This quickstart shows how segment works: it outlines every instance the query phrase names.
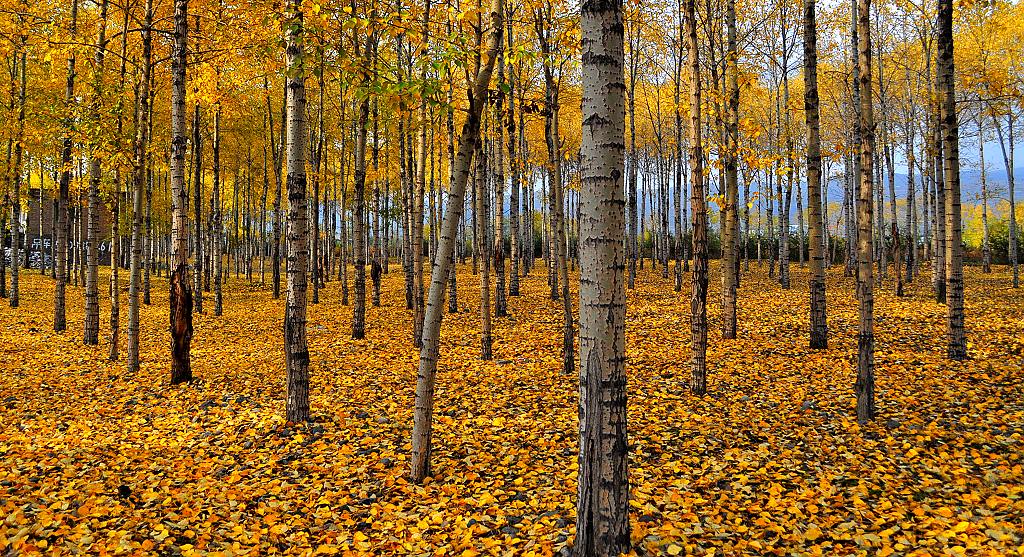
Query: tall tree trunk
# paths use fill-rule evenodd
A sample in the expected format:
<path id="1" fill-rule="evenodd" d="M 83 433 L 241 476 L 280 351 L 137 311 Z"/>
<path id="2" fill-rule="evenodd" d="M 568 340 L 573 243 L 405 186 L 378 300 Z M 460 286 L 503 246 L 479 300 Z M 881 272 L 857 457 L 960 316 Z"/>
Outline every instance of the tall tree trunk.
<path id="1" fill-rule="evenodd" d="M 423 249 L 424 231 L 423 226 L 427 152 L 427 128 L 432 124 L 427 117 L 427 101 L 425 95 L 421 100 L 419 110 L 418 147 L 413 206 L 412 249 L 414 284 L 414 346 L 418 347 L 422 346 L 422 333 L 424 314 L 424 280 Z M 427 42 L 429 38 L 430 0 L 425 1 L 422 24 L 423 40 L 422 52 L 425 56 Z M 420 78 L 426 80 L 426 65 L 424 65 Z"/>
<path id="2" fill-rule="evenodd" d="M 201 110 L 199 102 L 195 103 L 193 115 L 193 186 L 192 191 L 193 195 L 194 211 L 193 245 L 195 250 L 194 259 L 194 272 L 193 297 L 194 311 L 203 314 L 203 293 L 201 280 L 203 271 L 202 224 L 202 208 L 203 170 L 205 162 L 203 155 L 203 139 L 201 131 Z M 197 17 L 197 34 L 199 33 Z"/>
<path id="3" fill-rule="evenodd" d="M 316 143 L 310 145 L 310 168 L 313 173 L 313 186 L 312 207 L 310 212 L 312 219 L 310 236 L 307 240 L 307 247 L 311 253 L 307 254 L 309 265 L 310 279 L 313 285 L 312 304 L 319 304 L 319 291 L 322 281 L 319 240 L 320 236 L 320 189 L 323 177 L 321 169 L 323 152 L 324 136 L 323 114 L 324 110 L 323 97 L 324 85 L 323 50 L 319 49 L 315 59 L 321 60 L 321 67 L 313 72 L 318 75 L 318 89 L 319 97 L 317 105 L 317 122 L 315 132 Z M 296 0 L 300 5 L 302 0 Z M 311 144 L 314 139 L 310 137 Z"/>
<path id="4" fill-rule="evenodd" d="M 1007 175 L 1007 184 L 1009 205 L 1008 232 L 1008 259 L 1012 272 L 1012 288 L 1019 288 L 1019 278 L 1015 192 L 1014 159 L 1015 150 L 1014 143 L 1014 115 L 1011 109 L 1007 115 L 1007 136 L 1008 142 L 1004 141 L 1003 132 L 997 117 L 993 115 L 994 127 L 997 133 Z M 1007 142 L 1010 148 L 1007 149 Z"/>
<path id="5" fill-rule="evenodd" d="M 929 104 L 932 125 L 930 132 L 930 139 L 932 143 L 932 171 L 935 177 L 933 181 L 934 193 L 933 197 L 934 207 L 933 213 L 935 221 L 934 236 L 933 286 L 935 291 L 936 301 L 941 304 L 946 303 L 946 261 L 945 263 L 947 234 L 946 225 L 946 178 L 944 170 L 944 146 L 942 134 L 941 100 L 939 98 L 938 83 L 941 79 L 941 70 L 936 63 L 935 82 L 931 81 L 931 72 L 927 73 L 932 94 L 929 99 L 934 99 Z M 930 51 L 927 58 L 931 60 Z"/>
<path id="6" fill-rule="evenodd" d="M 286 7 L 286 87 L 288 91 L 286 144 L 288 205 L 287 232 L 288 249 L 287 258 L 287 296 L 284 323 L 284 339 L 287 380 L 286 418 L 291 422 L 301 422 L 309 419 L 309 355 L 306 336 L 308 241 L 308 224 L 306 190 L 306 147 L 307 135 L 303 40 L 303 15 L 301 11 L 301 0 L 288 0 Z"/>
<path id="7" fill-rule="evenodd" d="M 629 74 L 627 109 L 629 120 L 629 140 L 628 155 L 626 161 L 628 165 L 628 205 L 629 209 L 628 250 L 628 289 L 634 289 L 639 254 L 638 231 L 637 162 L 635 115 L 636 82 L 638 78 L 637 61 L 639 57 L 637 40 L 630 36 L 630 45 Z M 634 23 L 631 28 L 631 32 L 637 32 L 632 27 L 636 27 L 639 23 Z"/>
<path id="8" fill-rule="evenodd" d="M 965 330 L 963 260 L 961 230 L 961 200 L 959 146 L 959 133 L 956 109 L 954 71 L 953 7 L 952 0 L 938 0 L 938 77 L 941 108 L 941 127 L 943 135 L 945 187 L 946 250 L 945 254 L 948 333 L 948 357 L 952 360 L 963 360 L 967 358 L 967 346 Z"/>
<path id="9" fill-rule="evenodd" d="M 738 219 L 738 118 L 740 95 L 738 83 L 738 53 L 737 49 L 735 0 L 727 0 L 726 14 L 728 53 L 726 59 L 727 102 L 725 124 L 726 141 L 723 162 L 725 189 L 725 194 L 721 232 L 722 262 L 722 306 L 723 310 L 722 331 L 722 339 L 735 339 L 737 334 L 738 249 L 737 241 Z"/>
<path id="10" fill-rule="evenodd" d="M 68 278 L 68 207 L 71 172 L 74 128 L 75 124 L 74 111 L 75 97 L 76 61 L 75 49 L 71 49 L 67 63 L 67 73 L 65 91 L 65 118 L 63 123 L 65 132 L 62 141 L 60 175 L 56 224 L 56 255 L 54 263 L 56 277 L 54 295 L 54 319 L 53 326 L 55 333 L 66 330 L 66 286 Z M 69 32 L 71 37 L 75 37 L 77 33 L 78 0 L 71 0 L 71 22 Z M 144 30 L 144 42 L 146 36 Z"/>
<path id="11" fill-rule="evenodd" d="M 579 557 L 617 556 L 630 550 L 629 498 L 625 355 L 625 293 L 622 268 L 624 262 L 623 235 L 625 224 L 623 189 L 624 143 L 623 25 L 621 1 L 586 0 L 582 7 L 583 90 L 581 155 L 580 294 L 579 474 L 576 536 L 573 553 Z"/>
<path id="12" fill-rule="evenodd" d="M 507 81 L 508 85 L 508 102 L 507 119 L 505 123 L 510 173 L 510 182 L 509 218 L 510 228 L 509 287 L 508 296 L 519 296 L 520 283 L 519 278 L 521 253 L 520 204 L 520 183 L 522 170 L 520 161 L 517 157 L 516 145 L 518 141 L 516 134 L 515 119 L 515 95 L 518 75 L 510 65 Z M 506 24 L 507 45 L 510 50 L 513 46 L 513 24 L 509 20 Z M 520 110 L 526 108 L 520 105 Z"/>
<path id="13" fill-rule="evenodd" d="M 109 292 L 111 307 L 109 323 L 111 332 L 108 359 L 113 362 L 119 360 L 120 326 L 120 289 L 119 270 L 123 263 L 121 259 L 124 253 L 122 246 L 122 237 L 120 225 L 122 202 L 122 178 L 121 169 L 118 165 L 115 169 L 115 192 L 112 213 L 110 277 Z M 120 79 L 118 89 L 118 99 L 115 106 L 115 111 L 117 119 L 116 128 L 116 137 L 123 137 L 123 114 L 127 63 L 128 33 L 122 33 L 120 56 Z M 129 25 L 131 14 L 131 7 L 125 7 L 122 28 L 127 29 Z"/>
<path id="14" fill-rule="evenodd" d="M 170 179 L 172 191 L 172 230 L 173 273 L 170 282 L 170 330 L 172 338 L 172 354 L 171 385 L 191 381 L 192 375 L 190 356 L 190 346 L 193 333 L 192 310 L 192 293 L 189 279 L 188 248 L 188 198 L 185 183 L 185 152 L 186 148 L 185 97 L 188 19 L 188 0 L 174 0 L 174 43 L 172 55 L 171 129 L 172 139 L 170 166 Z"/>
<path id="15" fill-rule="evenodd" d="M 707 365 L 706 360 L 708 325 L 707 320 L 708 264 L 708 242 L 707 205 L 703 172 L 703 147 L 701 129 L 701 80 L 695 8 L 695 0 L 683 0 L 688 56 L 690 91 L 689 156 L 693 234 L 692 233 L 693 265 L 691 288 L 690 320 L 691 336 L 691 392 L 702 397 L 706 392 Z"/>
<path id="16" fill-rule="evenodd" d="M 804 0 L 804 76 L 805 88 L 804 99 L 807 134 L 807 149 L 806 154 L 810 241 L 810 336 L 809 347 L 816 349 L 823 349 L 827 347 L 826 291 L 824 268 L 824 246 L 822 241 L 824 226 L 822 219 L 821 170 L 821 151 L 818 86 L 817 81 L 817 47 L 816 0 Z"/>
<path id="17" fill-rule="evenodd" d="M 846 223 L 847 264 L 844 273 L 847 276 L 855 275 L 858 271 L 858 250 L 859 240 L 857 236 L 859 230 L 857 201 L 859 197 L 859 188 L 861 173 L 859 149 L 861 144 L 860 109 L 861 98 L 860 77 L 859 23 L 858 16 L 858 0 L 851 0 L 851 39 L 850 43 L 851 51 L 851 71 L 850 75 L 851 101 L 851 117 L 853 121 L 851 143 L 858 151 L 849 157 L 847 170 Z"/>
<path id="18" fill-rule="evenodd" d="M 685 218 L 683 214 L 684 200 L 684 169 L 683 122 L 681 108 L 681 89 L 683 77 L 684 55 L 685 51 L 683 22 L 681 6 L 679 4 L 677 12 L 679 18 L 678 39 L 673 77 L 673 101 L 675 123 L 674 170 L 675 189 L 673 197 L 674 201 L 674 226 L 675 230 L 673 250 L 675 254 L 674 283 L 673 287 L 675 292 L 680 292 L 682 287 L 684 230 L 683 225 Z"/>
<path id="19" fill-rule="evenodd" d="M 504 164 L 504 128 L 502 119 L 504 108 L 504 88 L 508 88 L 505 79 L 505 63 L 502 49 L 497 62 L 498 79 L 498 87 L 494 104 L 494 125 L 495 139 L 491 144 L 494 151 L 493 165 L 494 169 L 494 206 L 493 210 L 494 218 L 492 255 L 495 273 L 495 284 L 494 313 L 496 317 L 502 317 L 507 315 L 505 260 L 503 227 L 504 229 L 504 189 L 505 185 Z"/>
<path id="20" fill-rule="evenodd" d="M 907 125 L 906 146 L 907 166 L 908 170 L 906 208 L 906 261 L 905 282 L 909 284 L 913 281 L 917 259 L 917 219 L 915 193 L 915 163 L 916 165 L 914 146 L 915 139 L 914 128 L 915 124 Z M 912 108 L 911 119 L 915 116 Z M 906 72 L 909 74 L 909 67 Z"/>
<path id="21" fill-rule="evenodd" d="M 110 319 L 109 323 L 111 332 L 108 359 L 113 362 L 119 360 L 119 335 L 120 291 L 119 274 L 121 249 L 120 248 L 120 230 L 119 226 L 121 199 L 119 172 L 115 180 L 116 188 L 112 210 L 111 229 L 111 236 L 110 267 L 111 271 L 109 287 L 109 295 L 111 303 Z"/>
<path id="22" fill-rule="evenodd" d="M 99 341 L 99 303 L 98 262 L 99 226 L 101 206 L 99 187 L 102 177 L 102 163 L 99 144 L 105 140 L 95 136 L 91 141 L 90 166 L 88 196 L 88 222 L 86 243 L 87 249 L 86 255 L 85 306 L 83 344 L 96 345 Z M 100 123 L 103 91 L 103 69 L 107 45 L 106 24 L 109 0 L 102 0 L 100 6 L 100 17 L 94 61 L 93 89 L 89 117 L 95 133 Z"/>
<path id="23" fill-rule="evenodd" d="M 982 271 L 987 274 L 991 272 L 991 253 L 989 237 L 988 214 L 988 202 L 987 171 L 985 162 L 984 151 L 985 137 L 982 117 L 979 115 L 977 119 L 978 130 L 979 164 L 981 188 L 982 206 L 982 226 L 983 230 L 982 245 Z"/>
<path id="24" fill-rule="evenodd" d="M 140 335 L 140 293 L 144 243 L 143 232 L 143 194 L 146 187 L 150 113 L 151 109 L 150 82 L 152 70 L 152 52 L 153 0 L 146 0 L 145 21 L 142 32 L 143 53 L 141 68 L 142 72 L 138 84 L 134 147 L 133 151 L 131 257 L 129 291 L 129 313 L 127 359 L 127 365 L 129 373 L 137 373 L 140 368 L 139 343 Z"/>
<path id="25" fill-rule="evenodd" d="M 14 151 L 14 164 L 12 169 L 13 195 L 11 202 L 11 231 L 12 243 L 11 259 L 12 271 L 9 304 L 11 308 L 19 308 L 20 300 L 19 272 L 21 265 L 21 253 L 20 249 L 21 233 L 20 221 L 21 217 L 21 210 L 20 199 L 21 195 L 22 165 L 24 153 L 24 139 L 26 108 L 26 88 L 27 36 L 22 34 L 19 47 L 20 55 L 16 52 L 13 62 L 15 69 L 14 75 L 17 75 L 19 84 L 17 98 L 18 111 L 16 129 L 13 147 Z M 17 70 L 19 63 L 20 56 L 20 74 Z M 97 314 L 97 331 L 98 329 L 98 312 Z"/>
<path id="26" fill-rule="evenodd" d="M 219 101 L 216 106 L 214 117 L 213 154 L 213 162 L 212 166 L 213 178 L 212 209 L 210 217 L 212 224 L 211 244 L 212 248 L 214 283 L 214 316 L 220 316 L 223 312 L 223 257 L 222 246 L 223 228 L 221 202 L 221 172 L 220 163 L 221 141 L 221 107 Z M 267 191 L 267 180 L 264 179 L 264 210 Z M 263 271 L 262 256 L 264 250 L 261 242 L 261 276 Z M 261 221 L 261 238 L 264 231 Z"/>
<path id="27" fill-rule="evenodd" d="M 275 138 L 274 129 L 274 120 L 269 87 L 265 80 L 264 85 L 266 92 L 265 98 L 268 122 L 267 129 L 273 163 L 273 173 L 275 185 L 275 194 L 273 206 L 272 240 L 273 244 L 271 249 L 272 257 L 272 267 L 273 299 L 280 299 L 281 273 L 282 198 L 282 191 L 283 187 L 281 174 L 283 159 L 281 146 Z M 286 85 L 283 92 L 282 101 L 281 136 L 285 135 L 286 118 L 284 113 L 288 92 Z M 236 209 L 236 233 L 237 237 L 237 207 Z M 236 208 L 237 206 L 237 186 L 236 189 Z"/>
<path id="28" fill-rule="evenodd" d="M 369 118 L 369 94 L 359 100 L 356 125 L 354 184 L 354 198 L 352 215 L 353 225 L 353 254 L 355 275 L 354 280 L 355 300 L 353 309 L 352 328 L 352 339 L 362 339 L 365 335 L 366 292 L 366 261 L 365 204 L 366 166 L 366 147 Z M 362 86 L 369 89 L 371 82 L 369 63 L 372 57 L 373 33 L 368 31 L 363 54 Z M 354 37 L 354 41 L 358 46 L 358 38 Z"/>
<path id="29" fill-rule="evenodd" d="M 793 158 L 793 135 L 792 131 L 789 86 L 789 74 L 783 74 L 783 101 L 784 115 L 780 122 L 784 129 L 786 158 L 786 185 L 784 195 L 781 186 L 781 178 L 778 186 L 780 207 L 779 214 L 779 282 L 783 289 L 788 289 L 790 285 L 790 210 L 795 179 L 794 174 L 795 162 Z M 787 26 L 783 23 L 783 67 L 788 69 L 788 51 Z"/>
<path id="30" fill-rule="evenodd" d="M 486 150 L 483 137 L 478 140 L 475 157 L 476 165 L 475 179 L 476 201 L 475 211 L 478 215 L 475 223 L 478 242 L 478 252 L 482 269 L 479 276 L 480 288 L 481 350 L 481 359 L 488 360 L 493 358 L 492 348 L 493 344 L 490 299 L 490 245 L 488 241 L 489 207 L 489 194 L 487 184 L 487 161 Z"/>
<path id="31" fill-rule="evenodd" d="M 872 221 L 874 165 L 874 128 L 871 63 L 870 0 L 858 0 L 857 8 L 858 46 L 859 53 L 858 68 L 858 78 L 860 91 L 859 118 L 858 124 L 860 141 L 859 148 L 860 165 L 858 211 L 858 267 L 857 290 L 859 302 L 859 325 L 856 391 L 857 399 L 857 421 L 863 425 L 875 417 L 874 351 L 873 319 L 874 315 L 872 241 L 873 225 Z"/>
<path id="32" fill-rule="evenodd" d="M 437 363 L 439 351 L 439 337 L 444 301 L 445 283 L 449 274 L 454 252 L 456 228 L 461 219 L 467 184 L 471 170 L 473 152 L 479 139 L 481 118 L 486 102 L 487 91 L 501 42 L 502 28 L 502 0 L 492 0 L 490 8 L 490 34 L 482 53 L 482 62 L 469 91 L 469 108 L 460 136 L 453 181 L 449 188 L 449 201 L 445 214 L 438 246 L 437 264 L 433 265 L 425 312 L 423 338 L 418 369 L 412 437 L 411 479 L 420 484 L 430 473 L 430 456 L 432 440 L 432 416 Z"/>
<path id="33" fill-rule="evenodd" d="M 152 194 L 154 175 L 152 157 L 147 156 L 145 174 L 145 201 L 146 205 L 144 219 L 145 233 L 144 262 L 142 287 L 143 295 L 143 304 L 151 305 L 151 275 L 157 262 L 157 249 L 152 224 Z M 153 100 L 153 73 L 151 67 L 150 72 L 149 88 L 150 92 L 147 120 L 147 136 L 151 138 L 153 122 L 152 112 Z"/>

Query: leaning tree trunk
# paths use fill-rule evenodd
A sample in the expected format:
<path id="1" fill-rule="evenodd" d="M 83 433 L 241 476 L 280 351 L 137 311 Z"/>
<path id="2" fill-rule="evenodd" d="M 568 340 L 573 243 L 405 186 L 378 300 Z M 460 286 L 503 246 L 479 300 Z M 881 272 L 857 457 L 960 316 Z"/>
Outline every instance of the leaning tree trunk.
<path id="1" fill-rule="evenodd" d="M 188 21 L 188 0 L 174 0 L 174 44 L 172 56 L 171 127 L 172 139 L 170 163 L 170 177 L 172 192 L 172 226 L 171 230 L 173 261 L 169 300 L 172 361 L 171 384 L 191 381 L 192 375 L 190 356 L 190 346 L 193 333 L 192 312 L 192 293 L 189 279 L 188 248 L 188 194 L 185 183 L 185 152 L 186 148 L 185 95 Z"/>
<path id="2" fill-rule="evenodd" d="M 422 482 L 430 473 L 430 456 L 432 440 L 432 416 L 441 324 L 443 313 L 445 284 L 452 266 L 457 226 L 462 218 L 467 183 L 470 175 L 473 152 L 479 139 L 481 118 L 486 102 L 486 97 L 498 50 L 501 46 L 502 22 L 502 0 L 492 0 L 490 8 L 490 33 L 480 68 L 469 92 L 469 107 L 459 140 L 459 146 L 454 169 L 454 179 L 449 188 L 449 201 L 444 217 L 426 303 L 423 336 L 417 379 L 412 440 L 411 477 L 414 482 Z"/>
<path id="3" fill-rule="evenodd" d="M 66 288 L 68 276 L 68 203 L 71 175 L 74 123 L 76 60 L 75 50 L 71 49 L 68 60 L 65 94 L 66 113 L 64 123 L 65 132 L 62 143 L 60 176 L 58 190 L 58 202 L 56 224 L 56 255 L 54 263 L 56 276 L 54 295 L 54 318 L 53 327 L 55 332 L 65 331 L 66 327 Z M 77 26 L 78 2 L 74 0 L 71 3 L 71 14 L 70 37 L 76 36 Z M 4 286 L 0 285 L 0 291 Z"/>
<path id="4" fill-rule="evenodd" d="M 860 89 L 859 120 L 858 124 L 860 141 L 859 147 L 860 169 L 857 211 L 858 270 L 857 291 L 859 302 L 859 325 L 856 391 L 857 399 L 857 418 L 859 423 L 864 424 L 873 419 L 875 414 L 873 355 L 874 346 L 873 327 L 873 242 L 872 238 L 873 228 L 874 128 L 871 68 L 870 0 L 858 0 L 857 13 L 859 44 L 858 77 Z"/>
<path id="5" fill-rule="evenodd" d="M 288 100 L 287 105 L 287 131 L 286 136 L 288 205 L 287 228 L 287 295 L 284 325 L 284 338 L 287 380 L 286 418 L 292 422 L 301 422 L 309 419 L 309 357 L 306 334 L 306 303 L 308 251 L 308 242 L 306 190 L 306 101 L 303 56 L 303 16 L 300 8 L 302 0 L 289 0 L 286 9 L 286 55 Z"/>
<path id="6" fill-rule="evenodd" d="M 817 49 L 816 0 L 804 0 L 804 75 L 805 89 L 804 98 L 807 133 L 807 149 L 806 153 L 808 202 L 809 208 L 810 302 L 810 348 L 823 349 L 827 347 L 826 290 L 824 267 L 824 257 L 821 182 L 821 154 L 818 84 L 817 83 Z"/>
<path id="7" fill-rule="evenodd" d="M 99 341 L 99 319 L 98 251 L 100 208 L 100 196 L 99 189 L 102 176 L 101 158 L 98 153 L 101 139 L 95 136 L 92 140 L 93 151 L 90 155 L 90 177 L 88 191 L 88 205 L 86 251 L 85 311 L 84 320 L 83 343 L 89 345 L 96 345 Z M 102 102 L 102 76 L 107 42 L 106 35 L 106 25 L 108 1 L 102 0 L 100 7 L 100 18 L 97 43 L 94 59 L 93 94 L 90 107 L 90 118 L 95 130 L 99 125 Z"/>
<path id="8" fill-rule="evenodd" d="M 623 282 L 625 212 L 623 195 L 624 135 L 623 31 L 621 2 L 586 0 L 582 7 L 583 90 L 581 155 L 580 238 L 580 306 L 579 462 L 576 535 L 573 551 L 577 557 L 617 556 L 630 550 L 629 499 L 625 355 L 625 290 Z"/>
<path id="9" fill-rule="evenodd" d="M 964 286 L 961 237 L 961 198 L 959 152 L 959 135 L 956 108 L 953 45 L 953 9 L 952 0 L 938 0 L 938 74 L 944 154 L 946 242 L 945 260 L 946 270 L 946 296 L 948 327 L 948 357 L 952 360 L 964 360 L 968 356 L 964 321 Z"/>

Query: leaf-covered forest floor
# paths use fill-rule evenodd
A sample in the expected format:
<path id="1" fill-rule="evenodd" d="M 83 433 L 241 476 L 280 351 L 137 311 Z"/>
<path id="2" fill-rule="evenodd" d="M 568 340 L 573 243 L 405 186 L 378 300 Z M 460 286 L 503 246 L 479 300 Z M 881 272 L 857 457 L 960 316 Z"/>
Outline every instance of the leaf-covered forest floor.
<path id="1" fill-rule="evenodd" d="M 350 340 L 351 308 L 340 305 L 340 283 L 330 282 L 309 315 L 313 423 L 297 426 L 284 423 L 283 302 L 271 300 L 270 290 L 233 277 L 227 285 L 223 317 L 197 313 L 192 355 L 196 384 L 169 387 L 166 281 L 154 278 L 153 306 L 143 306 L 142 372 L 132 376 L 106 358 L 108 348 L 81 345 L 82 290 L 69 287 L 67 333 L 51 333 L 52 282 L 32 272 L 22 274 L 22 308 L 0 307 L 0 549 L 5 555 L 52 554 L 254 555 L 285 554 L 551 555 L 567 547 L 573 536 L 577 427 L 576 378 L 560 373 L 560 304 L 549 301 L 542 268 L 523 281 L 523 296 L 509 299 L 510 318 L 495 318 L 495 360 L 483 363 L 478 356 L 478 281 L 460 268 L 459 315 L 446 315 L 436 405 L 432 482 L 417 487 L 406 482 L 417 351 L 412 349 L 400 267 L 394 264 L 384 283 L 382 308 L 369 308 L 366 340 Z M 783 291 L 753 264 L 740 289 L 740 339 L 722 342 L 719 335 L 718 274 L 712 273 L 709 395 L 699 400 L 688 393 L 689 305 L 658 272 L 642 271 L 628 308 L 629 408 L 633 538 L 639 555 L 1024 555 L 1024 350 L 1023 291 L 1009 289 L 1006 268 L 988 276 L 968 268 L 966 302 L 971 360 L 961 364 L 945 361 L 944 307 L 933 302 L 926 272 L 898 299 L 888 283 L 876 302 L 878 421 L 863 429 L 852 422 L 856 312 L 852 280 L 831 269 L 828 296 L 830 348 L 817 352 L 806 349 L 807 270 L 794 264 L 792 290 Z M 109 301 L 103 297 L 102 327 L 106 332 Z"/>

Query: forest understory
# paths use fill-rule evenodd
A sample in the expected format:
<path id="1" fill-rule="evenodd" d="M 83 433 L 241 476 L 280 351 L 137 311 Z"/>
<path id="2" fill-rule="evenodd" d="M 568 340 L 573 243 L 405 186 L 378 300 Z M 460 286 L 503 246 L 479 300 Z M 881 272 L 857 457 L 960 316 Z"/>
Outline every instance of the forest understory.
<path id="1" fill-rule="evenodd" d="M 509 298 L 509 318 L 494 318 L 494 361 L 479 360 L 479 279 L 459 266 L 459 313 L 444 315 L 435 411 L 433 475 L 423 486 L 408 482 L 414 385 L 419 351 L 411 345 L 411 312 L 406 310 L 400 269 L 384 276 L 381 307 L 367 308 L 366 340 L 350 339 L 351 308 L 340 304 L 340 282 L 330 282 L 308 314 L 312 421 L 297 426 L 284 421 L 285 378 L 281 329 L 285 305 L 266 289 L 232 277 L 225 287 L 224 315 L 196 314 L 192 358 L 196 382 L 170 387 L 167 281 L 154 278 L 152 305 L 142 307 L 141 371 L 127 375 L 123 363 L 106 361 L 108 346 L 83 346 L 78 324 L 62 334 L 51 333 L 53 282 L 30 271 L 22 274 L 22 308 L 0 308 L 0 523 L 0 549 L 7 555 L 321 555 L 554 555 L 566 549 L 574 536 L 578 425 L 577 377 L 561 373 L 562 302 L 550 301 L 542 268 L 522 280 L 522 296 Z M 682 295 L 648 266 L 639 275 L 636 289 L 628 292 L 627 334 L 632 541 L 639 555 L 1024 555 L 1024 343 L 1024 292 L 1010 288 L 1005 266 L 988 275 L 967 267 L 965 304 L 970 360 L 946 360 L 946 308 L 934 302 L 927 270 L 897 299 L 890 281 L 876 291 L 876 364 L 878 418 L 865 428 L 856 425 L 853 389 L 858 318 L 853 282 L 837 266 L 828 271 L 829 349 L 807 349 L 808 272 L 794 264 L 792 289 L 784 292 L 767 274 L 767 262 L 741 277 L 738 340 L 720 340 L 718 266 L 711 267 L 708 395 L 689 394 L 689 277 Z M 68 324 L 83 323 L 82 290 L 68 288 Z M 110 302 L 101 295 L 104 331 Z"/>

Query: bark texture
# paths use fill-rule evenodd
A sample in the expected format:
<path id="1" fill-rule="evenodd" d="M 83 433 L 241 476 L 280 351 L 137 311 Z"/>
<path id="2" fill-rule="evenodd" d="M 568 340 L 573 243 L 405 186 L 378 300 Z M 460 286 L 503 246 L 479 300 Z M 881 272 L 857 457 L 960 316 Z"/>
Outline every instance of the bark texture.
<path id="1" fill-rule="evenodd" d="M 685 33 L 689 58 L 690 104 L 689 127 L 689 156 L 692 218 L 692 243 L 693 265 L 691 276 L 690 326 L 691 332 L 691 392 L 702 397 L 706 392 L 707 365 L 706 361 L 707 341 L 708 245 L 708 220 L 703 167 L 701 107 L 701 78 L 698 48 L 695 0 L 685 0 L 683 4 Z"/>
<path id="2" fill-rule="evenodd" d="M 959 135 L 955 95 L 953 43 L 953 0 L 938 0 L 938 69 L 941 110 L 941 123 L 945 181 L 945 227 L 947 235 L 945 244 L 946 296 L 948 331 L 948 344 L 947 355 L 952 360 L 963 360 L 967 358 L 967 349 L 965 329 L 961 207 L 960 167 L 959 158 Z"/>
<path id="3" fill-rule="evenodd" d="M 860 136 L 859 152 L 860 166 L 857 211 L 857 293 L 859 301 L 859 313 L 857 375 L 855 386 L 857 402 L 857 421 L 863 425 L 875 417 L 873 354 L 874 350 L 873 323 L 873 225 L 872 221 L 873 207 L 874 153 L 874 122 L 872 100 L 870 15 L 870 0 L 858 0 L 857 11 L 857 22 L 859 41 L 858 80 L 861 94 L 858 108 Z"/>
<path id="4" fill-rule="evenodd" d="M 185 97 L 188 20 L 188 0 L 174 0 L 174 42 L 172 55 L 171 128 L 172 138 L 170 164 L 172 219 L 171 235 L 173 270 L 170 282 L 170 330 L 172 338 L 172 356 L 171 385 L 191 381 L 190 347 L 193 333 L 192 310 L 193 304 L 189 273 L 188 254 L 188 194 L 185 184 L 185 152 L 186 148 Z"/>
<path id="5" fill-rule="evenodd" d="M 286 68 L 288 97 L 286 138 L 288 210 L 287 221 L 287 261 L 286 266 L 287 294 L 284 324 L 284 337 L 287 383 L 286 417 L 289 422 L 301 422 L 309 419 L 309 355 L 306 335 L 308 240 L 308 224 L 306 190 L 306 145 L 307 137 L 305 81 L 303 58 L 303 16 L 301 10 L 301 0 L 289 0 L 286 7 Z"/>
<path id="6" fill-rule="evenodd" d="M 625 128 L 623 66 L 622 0 L 586 0 L 582 7 L 582 77 L 583 81 L 581 157 L 580 234 L 580 364 L 579 405 L 580 439 L 576 537 L 573 552 L 578 557 L 617 556 L 630 550 L 627 420 L 626 414 L 624 242 L 625 219 L 624 178 L 624 136 Z"/>
<path id="7" fill-rule="evenodd" d="M 809 233 L 810 277 L 810 336 L 809 347 L 816 349 L 823 349 L 827 347 L 826 292 L 824 268 L 824 256 L 821 181 L 821 151 L 819 105 L 817 77 L 817 45 L 816 0 L 804 0 L 804 76 L 805 88 L 804 99 L 807 134 L 807 148 L 806 155 Z"/>

